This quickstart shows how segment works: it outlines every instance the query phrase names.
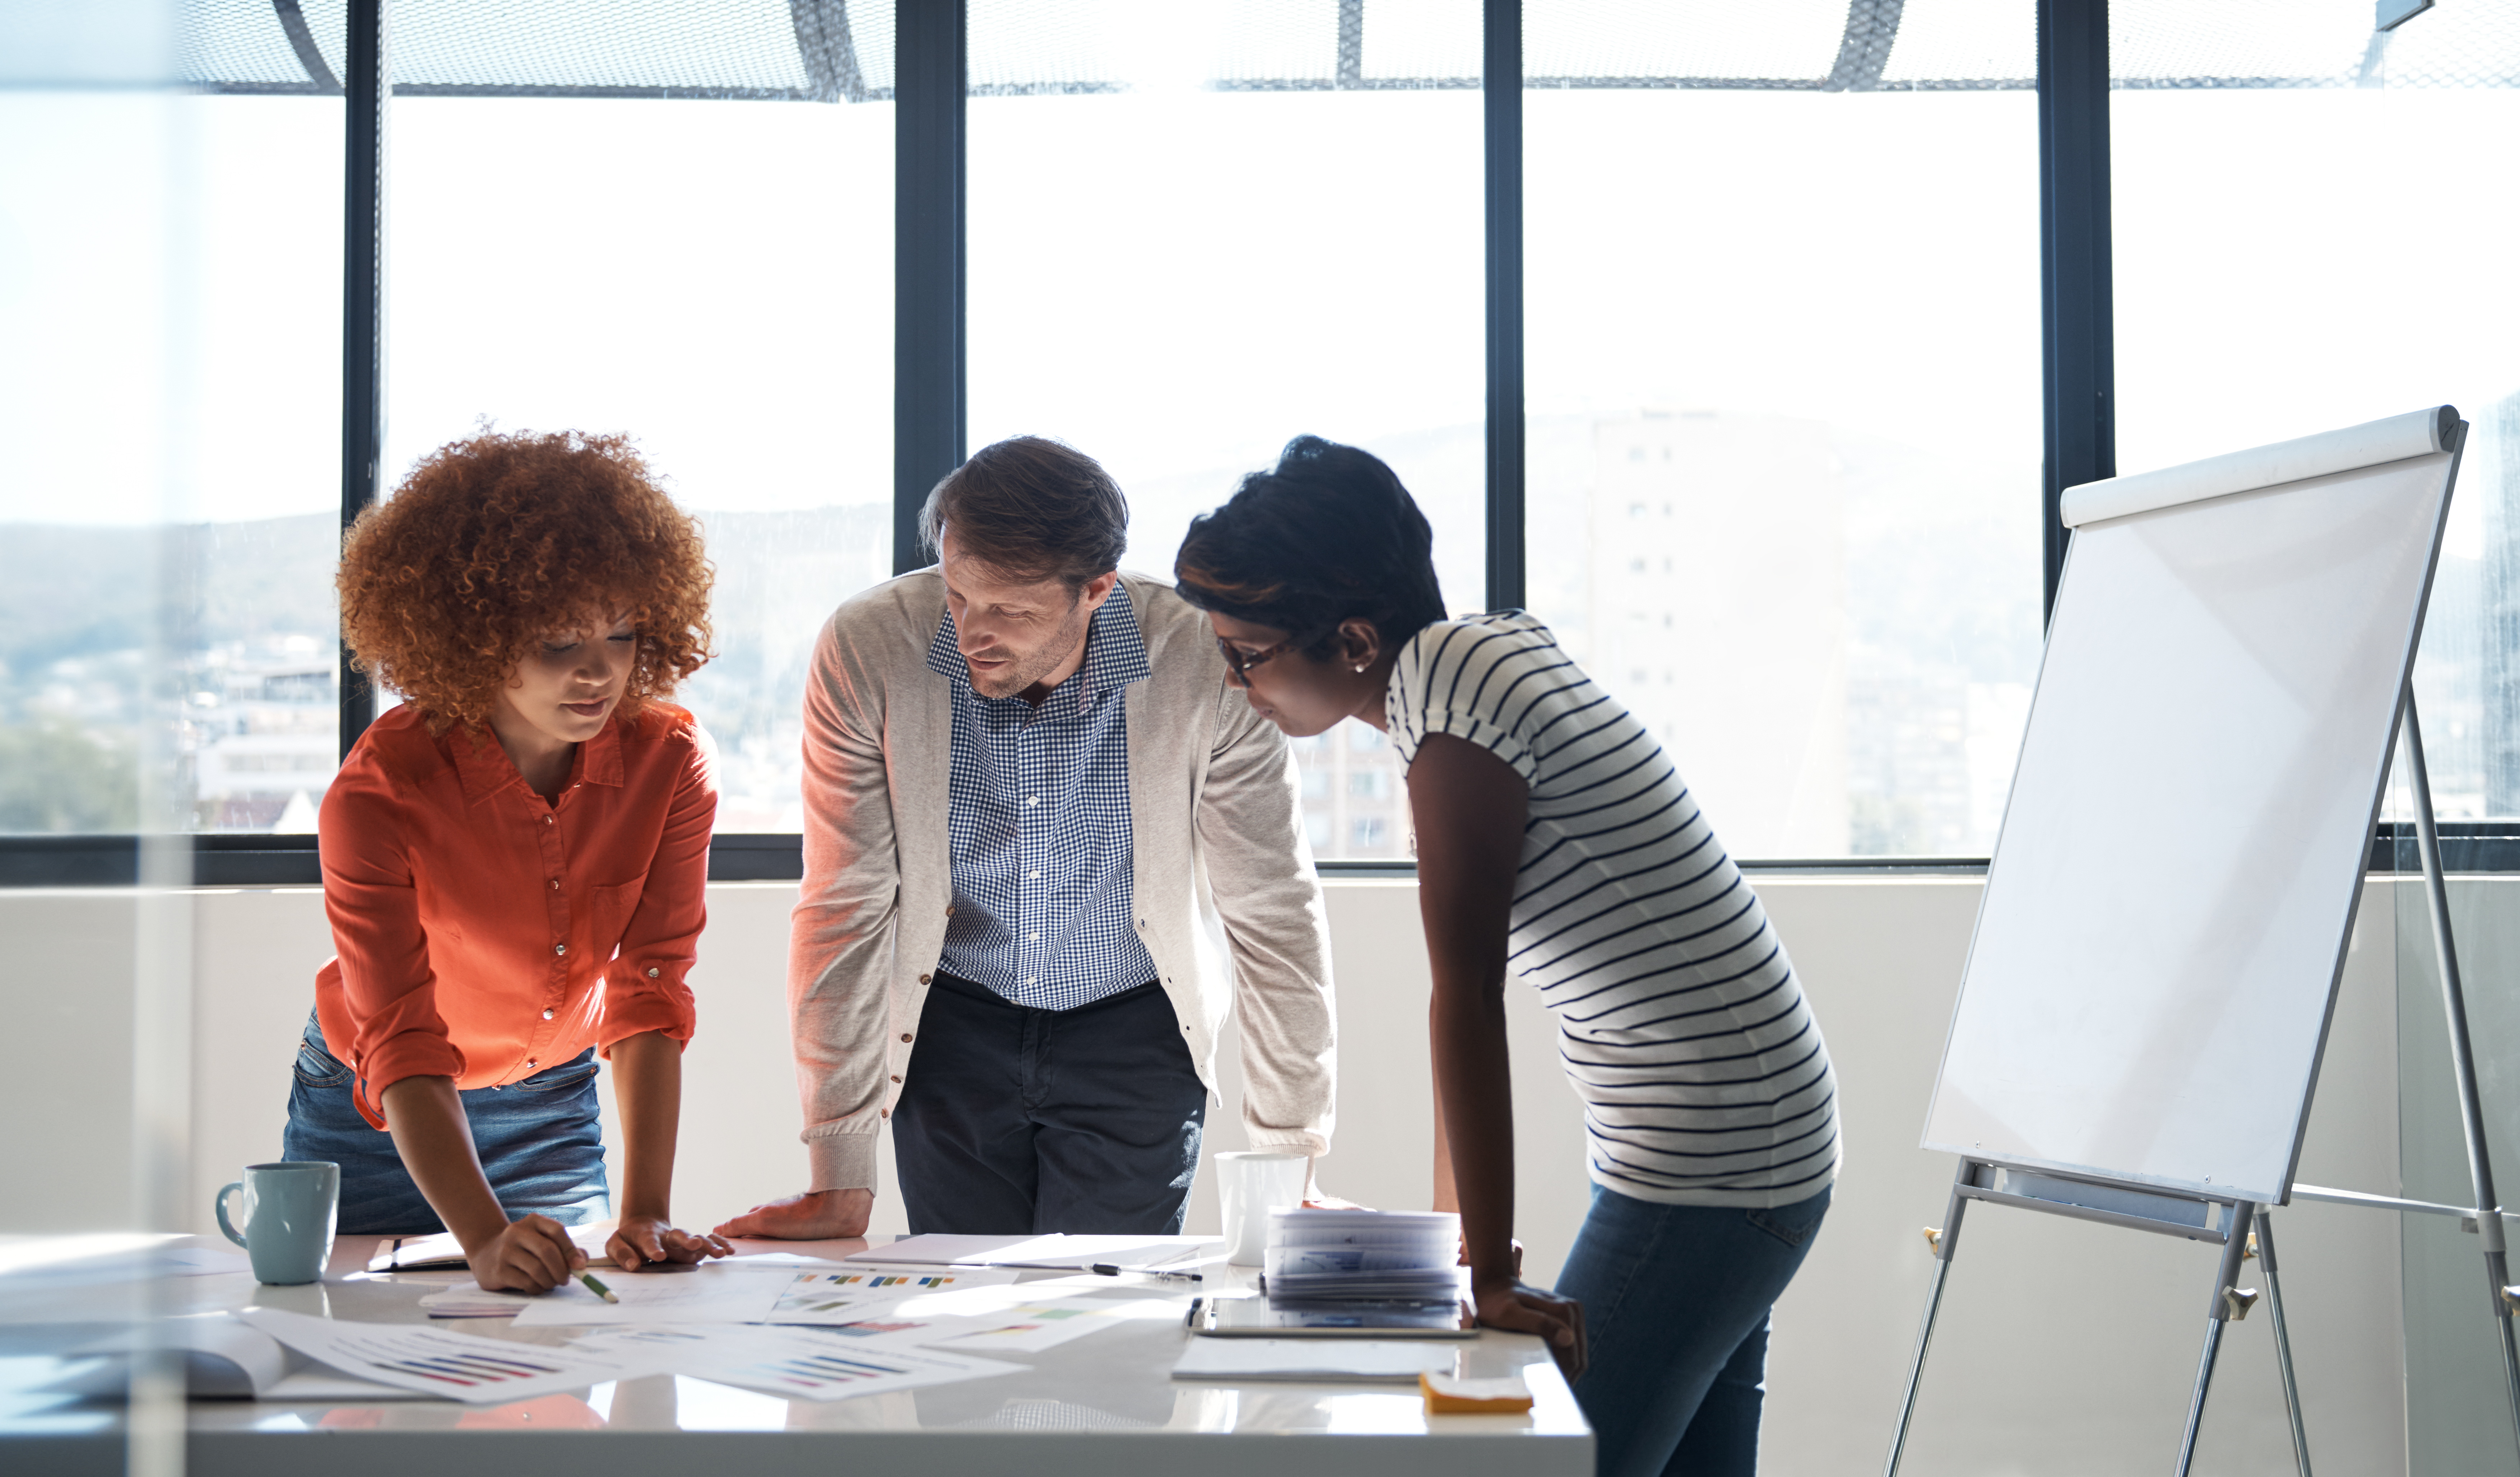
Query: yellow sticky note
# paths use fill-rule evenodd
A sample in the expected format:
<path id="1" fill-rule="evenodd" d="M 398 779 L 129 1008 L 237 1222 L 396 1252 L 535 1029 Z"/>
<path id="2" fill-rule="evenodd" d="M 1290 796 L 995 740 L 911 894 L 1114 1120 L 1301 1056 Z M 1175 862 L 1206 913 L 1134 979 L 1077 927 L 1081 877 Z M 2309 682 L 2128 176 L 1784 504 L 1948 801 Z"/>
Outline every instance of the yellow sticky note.
<path id="1" fill-rule="evenodd" d="M 1463 1378 L 1448 1374 L 1421 1372 L 1419 1382 L 1427 1413 L 1521 1413 L 1531 1410 L 1534 1401 L 1520 1373 L 1501 1378 Z"/>

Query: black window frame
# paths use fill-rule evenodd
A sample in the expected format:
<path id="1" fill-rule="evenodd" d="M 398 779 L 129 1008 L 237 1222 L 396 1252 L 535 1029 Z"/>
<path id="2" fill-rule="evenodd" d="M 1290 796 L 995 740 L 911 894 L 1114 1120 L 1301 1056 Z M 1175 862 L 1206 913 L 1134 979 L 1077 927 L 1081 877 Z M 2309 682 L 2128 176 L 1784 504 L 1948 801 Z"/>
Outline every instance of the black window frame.
<path id="1" fill-rule="evenodd" d="M 2058 515 L 2063 488 L 2115 474 L 2107 0 L 2036 0 L 2044 389 L 2043 615 L 2052 604 L 2069 535 Z M 968 0 L 897 0 L 895 8 L 895 434 L 892 533 L 895 573 L 924 565 L 915 523 L 926 491 L 966 455 L 966 125 Z M 1522 3 L 1487 0 L 1482 15 L 1486 378 L 1486 599 L 1490 609 L 1521 605 L 1525 594 L 1525 509 Z M 383 314 L 390 0 L 350 0 L 344 75 L 345 136 L 341 520 L 344 528 L 381 494 L 382 466 Z M 134 835 L 0 836 L 0 887 L 122 885 L 136 881 L 140 847 Z M 314 835 L 215 834 L 194 836 L 195 879 L 199 885 L 320 885 Z M 793 833 L 719 833 L 712 842 L 711 881 L 800 879 L 802 839 Z M 1983 873 L 1984 857 L 1903 856 L 1743 860 L 1745 870 L 1827 873 Z M 2520 839 L 2506 823 L 2444 824 L 2445 844 L 2458 870 L 2520 871 Z M 344 756 L 375 715 L 375 693 L 350 668 L 345 648 L 339 664 L 340 750 Z M 1866 56 L 1880 52 L 1878 4 L 1850 4 L 1847 46 Z M 1328 862 L 1326 874 L 1413 875 L 1406 861 Z M 2371 868 L 2395 870 L 2399 828 L 2384 825 L 2372 843 Z"/>

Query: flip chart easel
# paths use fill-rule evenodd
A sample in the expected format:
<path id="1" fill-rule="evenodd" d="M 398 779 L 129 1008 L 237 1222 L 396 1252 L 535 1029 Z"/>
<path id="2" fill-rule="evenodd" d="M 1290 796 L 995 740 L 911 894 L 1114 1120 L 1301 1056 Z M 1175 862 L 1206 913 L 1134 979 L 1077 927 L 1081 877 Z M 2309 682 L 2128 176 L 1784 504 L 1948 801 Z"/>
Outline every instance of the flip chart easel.
<path id="1" fill-rule="evenodd" d="M 2240 1285 L 2247 1259 L 2260 1261 L 2299 1472 L 2312 1470 L 2276 1269 L 2272 1209 L 2300 1199 L 2475 1219 L 2520 1440 L 2520 1367 L 2502 1218 L 2496 1198 L 2410 675 L 2466 425 L 2448 406 L 2067 491 L 2063 520 L 2076 531 L 1922 1144 L 1960 1156 L 1943 1226 L 1926 1231 L 1935 1264 L 1886 1471 L 1898 1472 L 1965 1210 L 1972 1200 L 2182 1237 L 2221 1247 L 2177 1471 L 2189 1473 L 2226 1324 L 2246 1317 L 2261 1295 Z M 2294 1174 L 2389 769 L 2403 738 L 2473 1182 L 2473 1209 L 2294 1184 Z M 2187 822 L 2180 867 L 2162 867 L 2157 816 Z"/>

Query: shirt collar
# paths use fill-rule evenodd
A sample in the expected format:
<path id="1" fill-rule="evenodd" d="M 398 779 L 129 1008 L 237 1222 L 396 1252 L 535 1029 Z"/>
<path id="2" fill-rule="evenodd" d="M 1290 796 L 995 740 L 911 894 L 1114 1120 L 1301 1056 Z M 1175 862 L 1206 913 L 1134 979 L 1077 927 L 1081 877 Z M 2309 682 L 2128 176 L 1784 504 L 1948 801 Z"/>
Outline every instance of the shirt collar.
<path id="1" fill-rule="evenodd" d="M 468 805 L 477 803 L 511 784 L 523 785 L 522 776 L 485 724 L 450 729 L 448 742 Z M 578 744 L 562 791 L 579 783 L 619 787 L 625 781 L 620 736 L 621 718 L 618 708 L 595 737 Z"/>
<path id="2" fill-rule="evenodd" d="M 1079 701 L 1090 702 L 1101 694 L 1151 676 L 1148 649 L 1124 580 L 1117 583 L 1088 628 L 1086 659 L 1078 674 L 1059 686 L 1063 689 L 1075 683 Z M 949 609 L 927 650 L 927 667 L 952 681 L 958 694 L 973 694 L 968 665 L 959 652 L 956 627 Z"/>

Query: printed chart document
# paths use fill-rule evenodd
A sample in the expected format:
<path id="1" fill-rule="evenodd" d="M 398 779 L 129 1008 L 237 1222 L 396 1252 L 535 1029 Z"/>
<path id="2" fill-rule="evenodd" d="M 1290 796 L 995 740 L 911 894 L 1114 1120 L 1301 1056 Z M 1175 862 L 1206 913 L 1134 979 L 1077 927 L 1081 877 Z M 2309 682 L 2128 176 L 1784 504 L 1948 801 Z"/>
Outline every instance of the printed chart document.
<path id="1" fill-rule="evenodd" d="M 1014 1372 L 1023 1366 L 987 1359 L 892 1348 L 877 1349 L 836 1339 L 824 1329 L 682 1326 L 678 1327 L 608 1330 L 580 1337 L 574 1348 L 651 1369 L 661 1369 L 775 1395 L 822 1401 Z"/>
<path id="2" fill-rule="evenodd" d="M 1003 1236 L 933 1234 L 911 1236 L 848 1255 L 846 1262 L 916 1266 L 960 1264 L 1085 1270 L 1102 1263 L 1134 1270 L 1187 1262 L 1223 1243 L 1216 1237 L 1158 1235 L 1054 1235 Z"/>
<path id="3" fill-rule="evenodd" d="M 794 1274 L 788 1268 L 746 1270 L 733 1263 L 704 1263 L 683 1271 L 639 1273 L 609 1272 L 600 1277 L 620 1301 L 608 1304 L 574 1278 L 547 1292 L 526 1297 L 518 1309 L 517 1326 L 758 1322 L 766 1318 Z"/>
<path id="4" fill-rule="evenodd" d="M 245 1322 L 303 1355 L 356 1377 L 467 1403 L 491 1404 L 580 1389 L 601 1381 L 624 1379 L 653 1372 L 653 1365 L 572 1349 L 492 1339 L 423 1326 L 339 1321 L 272 1309 L 251 1309 L 238 1315 Z"/>
<path id="5" fill-rule="evenodd" d="M 908 1296 L 887 1304 L 845 1310 L 827 1332 L 877 1347 L 1036 1353 L 1133 1320 L 1157 1319 L 1178 1324 L 1182 1320 L 1187 1299 L 1128 1295 L 1107 1278 L 1088 1276 L 1020 1284 L 976 1286 Z M 1109 1297 L 1090 1296 L 1096 1292 L 1120 1294 Z"/>
<path id="6" fill-rule="evenodd" d="M 1151 1320 L 1179 1325 L 1185 1309 L 1173 1300 L 1080 1298 L 1061 1302 L 1026 1304 L 1004 1310 L 1001 1316 L 1013 1320 L 990 1328 L 936 1341 L 925 1346 L 941 1352 L 992 1352 L 1037 1353 L 1129 1321 Z"/>
<path id="7" fill-rule="evenodd" d="M 1451 1346 L 1421 1342 L 1351 1340 L 1296 1340 L 1192 1338 L 1174 1367 L 1173 1378 L 1190 1380 L 1390 1381 L 1415 1382 L 1422 1372 L 1452 1373 L 1457 1358 Z"/>
<path id="8" fill-rule="evenodd" d="M 891 1306 L 908 1297 L 1013 1283 L 1018 1274 L 1012 1271 L 976 1268 L 935 1272 L 814 1271 L 795 1273 L 777 1298 L 765 1320 L 775 1323 L 843 1323 L 863 1319 L 876 1309 Z"/>

